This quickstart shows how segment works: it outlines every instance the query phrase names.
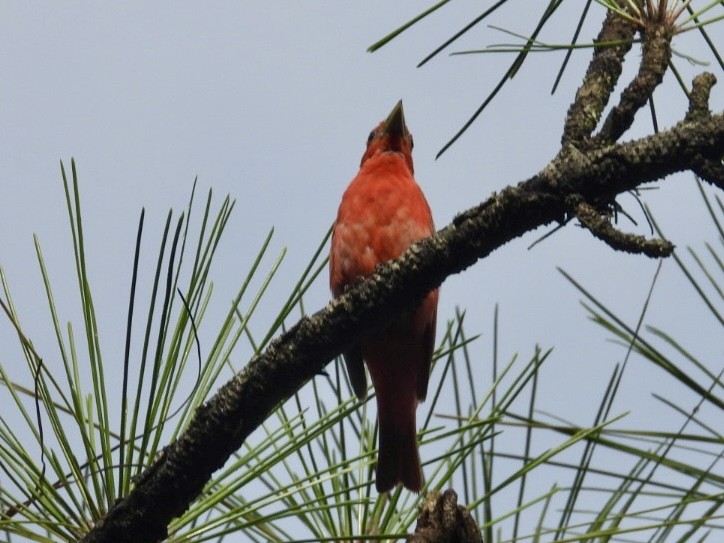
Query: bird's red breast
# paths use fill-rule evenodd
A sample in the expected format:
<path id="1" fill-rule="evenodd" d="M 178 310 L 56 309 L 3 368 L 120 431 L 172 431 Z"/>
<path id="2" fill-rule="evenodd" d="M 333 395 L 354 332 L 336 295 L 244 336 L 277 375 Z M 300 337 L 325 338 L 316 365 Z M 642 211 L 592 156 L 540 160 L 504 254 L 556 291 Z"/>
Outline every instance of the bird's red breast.
<path id="1" fill-rule="evenodd" d="M 405 123 L 401 100 L 387 118 L 370 133 L 358 174 L 350 183 L 343 195 L 334 226 L 330 256 L 330 282 L 333 295 L 339 297 L 349 285 L 373 272 L 377 264 L 399 257 L 413 243 L 434 233 L 434 226 L 430 209 L 424 195 L 414 179 L 412 156 L 413 141 Z M 425 398 L 435 338 L 438 290 L 430 292 L 416 310 L 397 319 L 381 332 L 352 347 L 344 355 L 352 387 L 361 400 L 365 398 L 367 388 L 363 360 L 367 365 L 377 397 L 379 430 L 379 454 L 376 479 L 377 491 L 387 491 L 399 483 L 418 493 L 422 486 L 422 474 L 417 446 L 415 415 L 417 403 Z"/>

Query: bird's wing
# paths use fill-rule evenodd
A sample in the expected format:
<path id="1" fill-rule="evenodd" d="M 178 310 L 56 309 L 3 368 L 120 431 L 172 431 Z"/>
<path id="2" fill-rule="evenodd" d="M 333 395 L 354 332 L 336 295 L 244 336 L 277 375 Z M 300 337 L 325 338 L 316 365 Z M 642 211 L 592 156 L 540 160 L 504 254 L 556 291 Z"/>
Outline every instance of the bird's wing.
<path id="1" fill-rule="evenodd" d="M 366 399 L 367 395 L 367 385 L 365 369 L 361 352 L 358 348 L 354 348 L 343 353 L 344 358 L 346 365 L 349 381 L 352 388 L 357 397 L 362 401 Z"/>
<path id="2" fill-rule="evenodd" d="M 430 293 L 424 301 L 422 306 L 419 311 L 423 310 L 429 304 L 433 306 L 433 310 L 429 312 L 431 316 L 424 328 L 421 338 L 421 345 L 423 353 L 419 363 L 417 387 L 417 398 L 420 402 L 424 401 L 426 397 L 433 355 L 435 347 L 436 326 L 437 314 L 438 291 L 437 290 Z"/>

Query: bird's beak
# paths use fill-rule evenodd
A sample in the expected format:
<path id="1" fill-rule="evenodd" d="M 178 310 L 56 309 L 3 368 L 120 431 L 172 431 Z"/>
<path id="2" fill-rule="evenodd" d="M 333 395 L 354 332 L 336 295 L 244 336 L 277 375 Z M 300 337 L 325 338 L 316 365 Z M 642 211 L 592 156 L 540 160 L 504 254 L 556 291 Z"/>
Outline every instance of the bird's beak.
<path id="1" fill-rule="evenodd" d="M 395 106 L 384 122 L 382 128 L 382 134 L 388 134 L 394 138 L 403 138 L 407 136 L 409 132 L 405 123 L 402 99 Z"/>

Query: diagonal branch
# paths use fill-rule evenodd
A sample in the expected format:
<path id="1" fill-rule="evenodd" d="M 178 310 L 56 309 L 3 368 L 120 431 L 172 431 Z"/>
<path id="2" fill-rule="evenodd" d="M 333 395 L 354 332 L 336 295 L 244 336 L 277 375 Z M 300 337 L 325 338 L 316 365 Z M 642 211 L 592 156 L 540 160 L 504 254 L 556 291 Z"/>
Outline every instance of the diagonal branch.
<path id="1" fill-rule="evenodd" d="M 82 541 L 89 542 L 155 542 L 166 538 L 169 520 L 183 513 L 208 482 L 213 474 L 276 407 L 322 370 L 327 363 L 355 341 L 379 329 L 406 309 L 413 307 L 432 289 L 438 286 L 450 275 L 461 272 L 506 243 L 542 225 L 563 221 L 570 208 L 567 202 L 570 195 L 580 195 L 586 202 L 611 201 L 619 194 L 701 164 L 701 157 L 724 156 L 724 113 L 688 119 L 661 133 L 622 144 L 608 144 L 583 154 L 569 144 L 537 175 L 515 186 L 507 187 L 476 207 L 462 213 L 435 235 L 412 246 L 401 258 L 379 267 L 374 274 L 312 316 L 304 318 L 257 356 L 198 411 L 186 430 L 137 480 L 132 492 L 117 503 Z"/>

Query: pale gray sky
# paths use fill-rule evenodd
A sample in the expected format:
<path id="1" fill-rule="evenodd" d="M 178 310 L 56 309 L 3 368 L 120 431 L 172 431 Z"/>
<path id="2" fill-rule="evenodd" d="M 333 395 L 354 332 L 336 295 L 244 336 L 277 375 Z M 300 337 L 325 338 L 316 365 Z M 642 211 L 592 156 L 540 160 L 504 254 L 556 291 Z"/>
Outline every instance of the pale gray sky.
<path id="1" fill-rule="evenodd" d="M 57 356 L 31 236 L 38 234 L 54 286 L 62 318 L 81 326 L 65 206 L 58 161 L 77 160 L 92 284 L 108 363 L 121 360 L 133 248 L 139 211 L 146 207 L 146 264 L 149 268 L 168 207 L 183 211 L 196 175 L 200 202 L 210 187 L 218 200 L 228 193 L 238 202 L 216 259 L 214 311 L 224 312 L 267 231 L 274 225 L 273 253 L 288 246 L 289 254 L 255 325 L 263 329 L 332 221 L 345 184 L 355 175 L 369 130 L 402 98 L 415 143 L 416 178 L 426 192 L 438 226 L 506 185 L 519 182 L 542 168 L 558 149 L 564 116 L 591 52 L 576 52 L 556 95 L 549 94 L 563 54 L 535 55 L 460 141 L 435 162 L 435 154 L 496 85 L 513 57 L 506 55 L 448 57 L 445 52 L 419 70 L 415 64 L 482 9 L 476 2 L 454 2 L 374 54 L 364 52 L 369 45 L 419 12 L 426 4 L 409 0 L 397 2 L 101 2 L 5 2 L 0 19 L 0 203 L 0 259 L 28 334 L 47 358 Z M 614 365 L 623 359 L 623 349 L 606 341 L 608 335 L 585 319 L 579 295 L 554 269 L 561 266 L 633 324 L 637 319 L 658 262 L 643 257 L 617 254 L 573 224 L 530 251 L 526 249 L 544 230 L 507 245 L 442 287 L 439 323 L 453 317 L 456 305 L 468 311 L 468 333 L 484 335 L 471 349 L 481 363 L 481 388 L 489 383 L 493 308 L 500 303 L 500 350 L 504 361 L 517 352 L 526 357 L 536 345 L 556 348 L 542 375 L 539 403 L 551 412 L 589 425 Z M 646 322 L 670 331 L 717 373 L 721 368 L 724 342 L 719 324 L 709 318 L 672 260 L 664 264 Z M 662 190 L 643 194 L 663 228 L 680 249 L 715 238 L 690 173 L 657 184 Z M 614 412 L 633 411 L 623 426 L 657 425 L 672 414 L 651 398 L 651 392 L 674 396 L 692 408 L 698 399 L 637 358 L 632 361 Z M 488 22 L 522 33 L 530 32 L 547 2 L 513 2 Z M 662 127 L 681 118 L 688 105 L 670 73 L 655 99 Z M 573 7 L 559 13 L 540 39 L 552 43 L 569 41 L 578 13 Z M 513 40 L 482 25 L 448 50 L 453 51 Z M 677 51 L 710 63 L 713 59 L 694 33 L 676 39 Z M 326 276 L 310 291 L 305 308 L 314 312 L 329 299 Z M 595 4 L 581 39 L 590 40 L 600 28 L 602 8 Z M 644 110 L 628 138 L 651 132 L 650 116 Z M 2 348 L 0 364 L 19 371 L 16 351 Z M 676 60 L 686 82 L 704 68 Z M 0 319 L 0 346 L 13 341 L 9 323 Z M 643 223 L 636 201 L 627 195 L 619 201 Z M 724 82 L 712 94 L 712 109 L 722 110 Z M 721 22 L 710 33 L 724 51 Z M 636 68 L 637 52 L 627 58 L 626 74 Z M 249 355 L 240 350 L 233 355 L 240 365 Z M 723 79 L 717 64 L 708 67 Z"/>

